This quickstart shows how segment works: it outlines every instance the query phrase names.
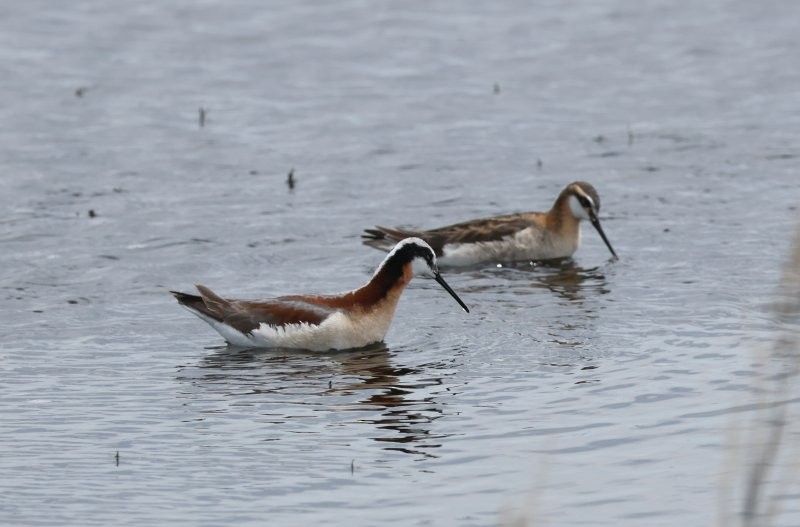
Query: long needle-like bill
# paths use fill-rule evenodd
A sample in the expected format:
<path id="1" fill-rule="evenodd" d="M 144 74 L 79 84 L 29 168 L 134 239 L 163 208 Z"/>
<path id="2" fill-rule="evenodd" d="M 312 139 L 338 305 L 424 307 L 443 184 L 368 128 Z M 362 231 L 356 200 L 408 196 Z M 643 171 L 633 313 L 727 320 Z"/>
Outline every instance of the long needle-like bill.
<path id="1" fill-rule="evenodd" d="M 592 224 L 600 235 L 602 239 L 610 251 L 615 261 L 619 259 L 606 236 L 602 228 L 599 220 L 595 214 L 591 214 L 590 219 Z"/>
<path id="2" fill-rule="evenodd" d="M 465 311 L 465 312 L 469 313 L 469 309 L 466 305 L 445 281 L 438 272 L 434 272 L 433 274 L 436 281 L 454 298 Z"/>

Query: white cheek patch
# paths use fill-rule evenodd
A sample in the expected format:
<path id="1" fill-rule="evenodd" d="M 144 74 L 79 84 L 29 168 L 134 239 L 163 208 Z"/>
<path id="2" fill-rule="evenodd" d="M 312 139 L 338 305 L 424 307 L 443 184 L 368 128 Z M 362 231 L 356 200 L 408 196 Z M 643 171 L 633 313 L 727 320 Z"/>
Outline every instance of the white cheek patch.
<path id="1" fill-rule="evenodd" d="M 421 257 L 417 257 L 412 260 L 412 270 L 415 276 L 425 276 L 429 277 L 433 276 L 433 274 L 425 259 Z"/>
<path id="2" fill-rule="evenodd" d="M 573 194 L 569 199 L 570 210 L 575 218 L 583 220 L 591 220 L 588 214 L 586 211 L 581 205 L 578 199 Z M 586 198 L 589 202 L 592 207 L 594 207 L 594 204 L 590 197 L 586 196 Z"/>

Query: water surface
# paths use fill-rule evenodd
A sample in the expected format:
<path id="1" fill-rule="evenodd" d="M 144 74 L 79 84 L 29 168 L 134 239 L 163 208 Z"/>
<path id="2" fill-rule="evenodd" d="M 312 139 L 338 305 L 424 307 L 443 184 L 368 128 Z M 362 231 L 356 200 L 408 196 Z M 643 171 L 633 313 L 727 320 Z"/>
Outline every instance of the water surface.
<path id="1" fill-rule="evenodd" d="M 8 525 L 341 525 L 497 525 L 521 516 L 536 525 L 708 525 L 743 508 L 740 489 L 746 452 L 729 446 L 757 422 L 762 401 L 755 380 L 765 363 L 759 354 L 785 330 L 769 310 L 798 217 L 798 20 L 800 5 L 787 1 L 717 0 L 689 6 L 665 2 L 503 2 L 477 6 L 415 2 L 379 5 L 348 1 L 323 6 L 294 2 L 169 2 L 29 2 L 9 7 L 0 24 L 0 280 L 4 321 L 0 346 L 0 518 Z M 473 311 L 467 316 L 435 283 L 418 278 L 405 294 L 385 343 L 356 352 L 321 353 L 228 350 L 215 332 L 177 306 L 167 291 L 203 283 L 230 297 L 347 290 L 365 281 L 383 255 L 360 244 L 360 230 L 374 224 L 430 227 L 489 214 L 548 208 L 565 183 L 590 180 L 601 194 L 603 226 L 621 259 L 616 263 L 590 226 L 575 258 L 549 265 L 489 266 L 445 275 Z M 793 477 L 777 492 L 778 526 L 800 524 L 800 488 Z M 780 399 L 796 418 L 798 393 Z M 298 184 L 290 191 L 284 180 L 292 167 Z M 800 435 L 790 423 L 787 445 Z"/>

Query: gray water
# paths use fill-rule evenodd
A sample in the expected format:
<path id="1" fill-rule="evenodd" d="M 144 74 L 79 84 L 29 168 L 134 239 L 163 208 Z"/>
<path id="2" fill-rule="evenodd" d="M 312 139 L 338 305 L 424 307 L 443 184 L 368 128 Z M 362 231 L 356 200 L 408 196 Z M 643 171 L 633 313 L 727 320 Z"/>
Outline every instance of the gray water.
<path id="1" fill-rule="evenodd" d="M 0 519 L 4 525 L 514 525 L 731 525 L 738 521 L 751 427 L 760 427 L 762 353 L 785 329 L 769 311 L 798 218 L 800 4 L 790 1 L 438 2 L 156 1 L 118 2 L 4 2 L 0 22 L 0 270 L 3 324 L 0 334 Z M 217 333 L 178 307 L 167 291 L 203 283 L 230 297 L 348 290 L 366 280 L 383 255 L 360 244 L 360 231 L 374 224 L 429 227 L 504 212 L 547 209 L 566 182 L 591 181 L 602 196 L 602 223 L 621 259 L 616 263 L 590 226 L 574 259 L 550 265 L 493 266 L 444 274 L 473 311 L 467 315 L 433 282 L 418 277 L 404 295 L 385 343 L 367 350 L 321 354 L 227 350 Z M 790 477 L 771 474 L 763 500 L 780 510 L 773 525 L 800 525 L 797 449 L 780 463 Z M 798 444 L 798 393 L 782 398 L 790 414 L 784 445 Z M 292 167 L 298 184 L 291 191 L 284 180 Z"/>

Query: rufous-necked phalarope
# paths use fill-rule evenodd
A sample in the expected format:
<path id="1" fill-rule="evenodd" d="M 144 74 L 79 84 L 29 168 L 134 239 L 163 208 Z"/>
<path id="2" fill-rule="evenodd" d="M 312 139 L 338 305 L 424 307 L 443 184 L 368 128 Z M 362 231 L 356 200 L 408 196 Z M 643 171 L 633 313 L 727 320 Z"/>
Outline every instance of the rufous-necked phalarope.
<path id="1" fill-rule="evenodd" d="M 236 346 L 294 348 L 316 351 L 358 348 L 383 340 L 388 330 L 401 294 L 414 274 L 414 265 L 423 263 L 439 284 L 469 313 L 468 308 L 439 274 L 435 253 L 428 244 L 416 237 L 401 240 L 381 263 L 368 283 L 358 289 L 338 295 L 303 295 L 285 296 L 259 301 L 224 299 L 202 285 L 197 285 L 200 296 L 172 291 L 180 304 L 208 323 L 230 343 Z"/>
<path id="2" fill-rule="evenodd" d="M 544 260 L 571 256 L 580 244 L 580 220 L 589 220 L 598 232 L 612 254 L 614 259 L 618 258 L 602 229 L 598 216 L 601 201 L 592 184 L 576 181 L 566 186 L 559 195 L 549 212 L 531 212 L 503 215 L 468 221 L 430 230 L 410 230 L 377 226 L 364 232 L 365 244 L 381 249 L 387 249 L 394 241 L 412 236 L 425 240 L 434 250 L 442 266 L 466 266 L 492 262 L 507 262 L 527 260 Z"/>

